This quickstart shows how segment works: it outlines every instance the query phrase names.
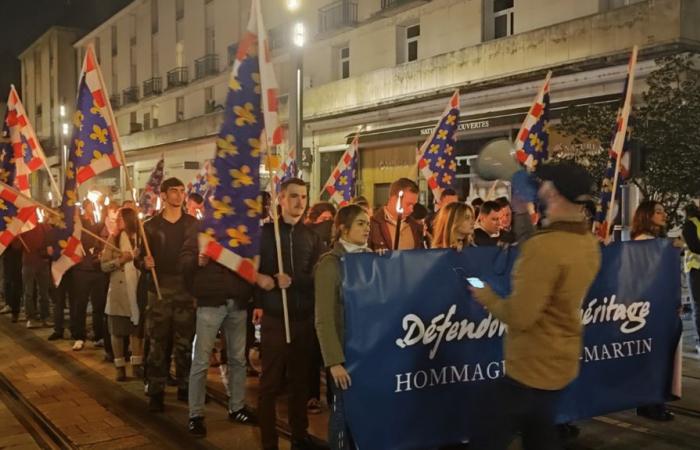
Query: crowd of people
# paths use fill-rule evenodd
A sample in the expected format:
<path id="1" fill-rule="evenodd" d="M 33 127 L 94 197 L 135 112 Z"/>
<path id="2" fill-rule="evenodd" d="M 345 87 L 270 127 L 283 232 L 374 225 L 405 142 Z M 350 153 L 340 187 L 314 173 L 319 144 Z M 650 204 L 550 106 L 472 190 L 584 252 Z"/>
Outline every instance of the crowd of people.
<path id="1" fill-rule="evenodd" d="M 162 209 L 143 224 L 149 249 L 139 233 L 139 214 L 134 202 L 112 203 L 96 216 L 92 202 L 83 203 L 82 226 L 92 233 L 81 235 L 84 257 L 54 287 L 50 269 L 52 233 L 55 225 L 50 219 L 17 237 L 3 255 L 5 309 L 17 323 L 23 305 L 26 328 L 53 327 L 49 340 L 65 339 L 68 327 L 75 351 L 82 351 L 90 335 L 93 347 L 104 348 L 105 358 L 114 364 L 116 381 L 126 381 L 129 362 L 132 377 L 144 380 L 150 412 L 164 412 L 166 384 L 177 385 L 177 399 L 189 404 L 189 432 L 196 436 L 206 436 L 205 409 L 207 378 L 217 340 L 223 341 L 221 375 L 229 397 L 228 414 L 231 421 L 260 427 L 262 449 L 278 449 L 276 404 L 279 396 L 286 391 L 293 449 L 319 448 L 308 432 L 308 414 L 319 413 L 325 401 L 330 409 L 329 440 L 332 449 L 353 449 L 354 445 L 343 414 L 343 394 L 353 383 L 345 366 L 341 258 L 347 253 L 428 248 L 448 248 L 460 251 L 466 247 L 522 245 L 520 263 L 513 273 L 513 294 L 504 301 L 488 288 L 472 290 L 475 298 L 511 329 L 504 343 L 509 373 L 492 398 L 494 422 L 483 424 L 484 436 L 475 436 L 472 448 L 498 448 L 518 430 L 523 432 L 527 448 L 556 448 L 552 412 L 556 394 L 577 375 L 581 344 L 580 303 L 600 264 L 599 245 L 590 232 L 590 215 L 585 215 L 591 181 L 575 169 L 561 167 L 541 172 L 540 201 L 547 205 L 542 231 L 537 232 L 529 211 L 503 197 L 494 200 L 463 202 L 454 190 L 444 189 L 432 212 L 418 203 L 419 189 L 415 182 L 404 177 L 391 184 L 387 202 L 373 211 L 366 198 L 358 197 L 339 210 L 325 201 L 309 206 L 306 182 L 295 178 L 282 182 L 279 195 L 279 244 L 266 199 L 261 228 L 260 263 L 255 286 L 198 251 L 198 232 L 205 201 L 199 194 L 186 195 L 184 183 L 172 177 L 161 184 Z M 687 249 L 686 266 L 693 298 L 700 302 L 700 216 L 697 207 L 689 207 L 683 235 Z M 638 207 L 632 226 L 633 240 L 664 238 L 667 217 L 661 204 L 647 200 Z M 245 406 L 246 376 L 260 376 L 258 405 L 255 413 Z M 639 408 L 639 414 L 657 420 L 673 419 L 663 404 Z M 260 332 L 261 371 L 257 373 L 247 359 L 256 340 L 255 326 Z M 557 269 L 541 270 L 545 263 L 576 275 L 563 280 L 550 279 Z M 286 293 L 291 343 L 287 343 L 282 302 L 283 289 Z M 85 329 L 88 302 L 92 310 L 92 334 Z M 321 398 L 321 373 L 328 380 L 325 400 Z M 695 308 L 695 323 L 700 327 L 700 311 Z M 569 248 L 576 248 L 580 257 L 572 258 Z M 563 328 L 568 337 L 556 338 Z M 549 377 L 538 376 L 545 368 Z M 556 302 L 541 303 L 552 297 Z"/>

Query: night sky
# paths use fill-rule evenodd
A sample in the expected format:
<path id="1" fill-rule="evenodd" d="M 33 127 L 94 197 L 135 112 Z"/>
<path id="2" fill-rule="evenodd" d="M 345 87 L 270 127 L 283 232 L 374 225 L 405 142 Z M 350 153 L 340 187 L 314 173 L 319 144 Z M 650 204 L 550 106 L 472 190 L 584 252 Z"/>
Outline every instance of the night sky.
<path id="1" fill-rule="evenodd" d="M 82 29 L 84 34 L 88 32 L 130 3 L 132 0 L 0 0 L 0 15 L 2 22 L 0 29 L 0 98 L 6 99 L 10 84 L 14 83 L 17 89 L 21 89 L 20 76 L 20 64 L 17 56 L 53 25 L 69 26 Z"/>

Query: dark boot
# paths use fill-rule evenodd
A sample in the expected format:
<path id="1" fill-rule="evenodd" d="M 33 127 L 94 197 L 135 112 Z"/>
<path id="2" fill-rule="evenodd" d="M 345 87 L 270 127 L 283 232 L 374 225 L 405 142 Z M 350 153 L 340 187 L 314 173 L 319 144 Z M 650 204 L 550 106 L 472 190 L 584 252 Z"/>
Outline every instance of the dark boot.
<path id="1" fill-rule="evenodd" d="M 148 408 L 149 412 L 160 413 L 164 412 L 164 396 L 163 392 L 158 394 L 150 395 Z"/>

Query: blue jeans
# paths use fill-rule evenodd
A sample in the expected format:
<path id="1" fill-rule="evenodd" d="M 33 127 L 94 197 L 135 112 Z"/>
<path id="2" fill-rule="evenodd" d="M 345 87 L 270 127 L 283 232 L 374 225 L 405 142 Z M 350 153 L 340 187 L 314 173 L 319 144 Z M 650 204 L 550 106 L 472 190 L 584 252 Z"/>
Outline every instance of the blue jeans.
<path id="1" fill-rule="evenodd" d="M 345 394 L 341 388 L 336 387 L 334 380 L 330 376 L 326 376 L 328 381 L 327 386 L 331 389 L 332 395 L 332 404 L 330 405 L 331 413 L 328 428 L 329 426 L 328 435 L 329 445 L 331 450 L 354 450 L 355 446 L 349 431 L 345 417 L 343 395 Z M 326 373 L 329 375 L 329 371 Z"/>
<path id="2" fill-rule="evenodd" d="M 230 394 L 228 407 L 230 411 L 237 411 L 244 407 L 244 401 L 246 374 L 245 348 L 247 311 L 245 308 L 239 308 L 234 300 L 228 299 L 225 304 L 218 307 L 198 307 L 196 314 L 196 334 L 193 344 L 193 351 L 189 382 L 189 417 L 204 417 L 207 375 L 210 364 L 210 358 L 218 330 L 222 328 L 226 341 L 228 364 L 228 378 Z"/>

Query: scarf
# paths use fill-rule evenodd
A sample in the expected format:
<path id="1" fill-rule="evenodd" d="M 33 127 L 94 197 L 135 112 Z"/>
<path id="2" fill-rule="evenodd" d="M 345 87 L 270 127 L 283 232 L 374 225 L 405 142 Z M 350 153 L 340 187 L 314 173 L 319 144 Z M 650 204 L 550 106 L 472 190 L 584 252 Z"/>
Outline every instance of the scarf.
<path id="1" fill-rule="evenodd" d="M 354 244 L 345 240 L 341 237 L 338 242 L 343 246 L 347 253 L 359 253 L 366 252 L 370 251 L 367 244 L 361 245 Z"/>

